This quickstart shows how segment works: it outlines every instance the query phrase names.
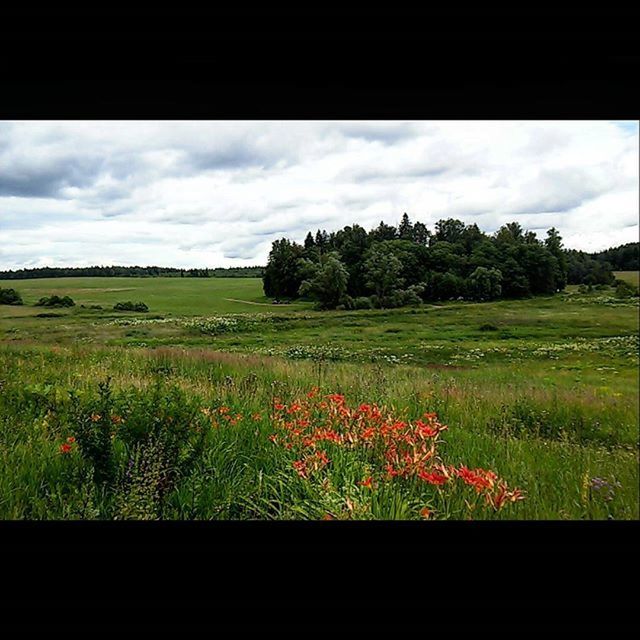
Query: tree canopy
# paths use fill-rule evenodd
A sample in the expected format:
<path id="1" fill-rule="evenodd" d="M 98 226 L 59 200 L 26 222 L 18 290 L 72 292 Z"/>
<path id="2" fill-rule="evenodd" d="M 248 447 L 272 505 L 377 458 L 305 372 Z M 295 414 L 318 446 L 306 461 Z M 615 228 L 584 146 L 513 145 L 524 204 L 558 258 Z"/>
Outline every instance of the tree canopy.
<path id="1" fill-rule="evenodd" d="M 308 231 L 303 246 L 285 238 L 274 241 L 263 279 L 265 295 L 276 297 L 296 298 L 301 295 L 315 299 L 324 308 L 334 308 L 369 296 L 372 306 L 389 307 L 421 301 L 432 301 L 452 299 L 488 300 L 552 294 L 563 289 L 568 283 L 597 282 L 613 282 L 611 264 L 599 257 L 566 250 L 556 228 L 548 229 L 545 240 L 540 240 L 535 233 L 524 229 L 518 222 L 507 223 L 492 234 L 485 233 L 475 224 L 468 225 L 457 219 L 438 220 L 432 233 L 422 222 L 412 222 L 406 212 L 397 227 L 382 222 L 368 232 L 356 223 L 331 233 L 324 230 Z M 625 257 L 633 252 L 625 249 Z"/>

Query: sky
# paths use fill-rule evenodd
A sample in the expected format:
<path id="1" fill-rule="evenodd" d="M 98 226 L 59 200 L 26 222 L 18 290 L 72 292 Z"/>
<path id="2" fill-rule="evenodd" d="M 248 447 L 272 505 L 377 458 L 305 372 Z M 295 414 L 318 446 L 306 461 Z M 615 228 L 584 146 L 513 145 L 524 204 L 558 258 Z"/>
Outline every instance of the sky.
<path id="1" fill-rule="evenodd" d="M 0 270 L 45 266 L 146 265 L 192 268 L 265 265 L 272 242 L 284 236 L 301 243 L 309 230 L 333 231 L 357 222 L 368 230 L 382 221 L 397 225 L 404 211 L 433 230 L 436 220 L 453 217 L 489 233 L 514 220 L 543 239 L 549 226 L 557 227 L 567 248 L 596 251 L 639 239 L 639 121 L 23 121 L 0 121 Z"/>

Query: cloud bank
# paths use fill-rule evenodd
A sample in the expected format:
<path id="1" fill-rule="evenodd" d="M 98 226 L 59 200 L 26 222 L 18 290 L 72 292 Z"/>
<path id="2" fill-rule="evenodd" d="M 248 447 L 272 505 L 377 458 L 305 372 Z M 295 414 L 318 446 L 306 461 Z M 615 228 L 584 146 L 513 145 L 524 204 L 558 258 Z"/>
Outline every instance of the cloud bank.
<path id="1" fill-rule="evenodd" d="M 54 122 L 0 122 L 0 268 L 105 264 L 207 267 L 265 264 L 272 241 L 283 236 L 302 241 L 308 230 L 334 230 L 356 222 L 368 229 L 383 221 L 396 224 L 404 211 L 432 228 L 437 219 L 455 217 L 491 233 L 512 219 L 542 236 L 549 226 L 558 228 L 567 247 L 593 251 L 638 239 L 638 123 L 613 121 L 507 122 L 286 121 Z"/>

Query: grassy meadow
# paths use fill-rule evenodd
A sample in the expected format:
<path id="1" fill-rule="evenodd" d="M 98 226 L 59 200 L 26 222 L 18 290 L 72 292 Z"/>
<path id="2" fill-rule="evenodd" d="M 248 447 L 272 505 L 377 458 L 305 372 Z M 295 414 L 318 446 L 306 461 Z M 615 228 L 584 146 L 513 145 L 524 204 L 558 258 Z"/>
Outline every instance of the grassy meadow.
<path id="1" fill-rule="evenodd" d="M 392 310 L 318 312 L 310 304 L 274 305 L 263 296 L 260 280 L 244 278 L 64 278 L 0 281 L 0 286 L 17 288 L 26 304 L 0 308 L 0 519 L 638 519 L 638 363 L 639 323 L 637 299 L 617 300 L 612 289 L 580 293 L 575 286 L 554 297 L 486 303 L 453 302 Z M 66 310 L 33 306 L 40 296 L 71 295 L 77 305 Z M 116 301 L 145 301 L 149 313 L 114 312 Z M 437 465 L 426 474 L 408 459 L 419 454 Z M 491 500 L 482 482 L 496 486 Z M 638 273 L 615 274 L 637 282 Z"/>

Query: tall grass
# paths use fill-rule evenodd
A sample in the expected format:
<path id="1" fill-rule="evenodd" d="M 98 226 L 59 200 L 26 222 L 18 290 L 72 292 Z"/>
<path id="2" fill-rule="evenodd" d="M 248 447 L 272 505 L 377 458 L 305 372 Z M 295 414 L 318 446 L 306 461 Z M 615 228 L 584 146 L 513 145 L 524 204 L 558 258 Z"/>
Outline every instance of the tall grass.
<path id="1" fill-rule="evenodd" d="M 288 361 L 280 358 L 168 347 L 154 350 L 116 348 L 7 346 L 0 348 L 0 517 L 45 519 L 102 518 L 276 519 L 307 518 L 421 518 L 421 510 L 430 505 L 434 517 L 455 518 L 575 519 L 638 518 L 637 406 L 628 394 L 618 397 L 589 388 L 582 391 L 517 380 L 506 386 L 500 375 L 477 378 L 463 371 L 369 364 Z M 331 463 L 325 486 L 299 477 L 290 452 L 274 445 L 269 438 L 275 430 L 270 416 L 275 397 L 290 403 L 318 385 L 322 394 L 343 393 L 351 404 L 376 403 L 413 420 L 427 411 L 434 411 L 449 428 L 443 435 L 442 452 L 453 464 L 491 469 L 524 492 L 527 498 L 500 511 L 478 508 L 469 513 L 463 509 L 463 493 L 442 499 L 436 488 L 413 482 L 385 485 L 373 490 L 359 485 L 366 470 L 353 457 Z M 221 407 L 227 407 L 231 416 L 243 416 L 235 422 L 210 418 Z M 67 454 L 60 447 L 73 437 Z"/>

